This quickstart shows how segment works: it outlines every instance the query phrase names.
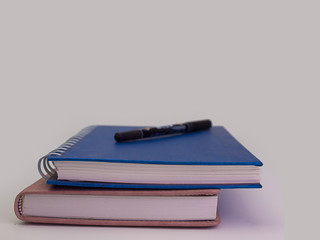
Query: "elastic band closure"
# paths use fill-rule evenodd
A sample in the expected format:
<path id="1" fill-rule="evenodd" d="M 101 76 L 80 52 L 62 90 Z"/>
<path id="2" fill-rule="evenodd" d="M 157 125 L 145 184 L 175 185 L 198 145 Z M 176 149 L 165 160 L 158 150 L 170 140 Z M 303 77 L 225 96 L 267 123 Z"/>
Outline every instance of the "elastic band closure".
<path id="1" fill-rule="evenodd" d="M 66 142 L 61 145 L 57 148 L 50 152 L 46 155 L 39 159 L 38 164 L 38 170 L 40 174 L 43 178 L 48 179 L 53 176 L 56 172 L 56 168 L 54 164 L 55 163 L 50 162 L 49 164 L 48 158 L 53 155 L 55 155 L 62 156 L 65 152 L 76 144 L 97 127 L 95 126 L 90 126 L 85 128 L 75 135 L 67 140 Z"/>

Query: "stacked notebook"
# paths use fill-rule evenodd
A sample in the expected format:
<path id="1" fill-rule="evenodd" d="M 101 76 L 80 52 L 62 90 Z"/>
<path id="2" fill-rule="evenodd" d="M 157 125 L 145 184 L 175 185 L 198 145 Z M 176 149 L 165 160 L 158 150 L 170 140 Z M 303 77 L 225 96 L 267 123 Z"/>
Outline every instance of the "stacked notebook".
<path id="1" fill-rule="evenodd" d="M 260 179 L 260 170 L 262 163 L 244 147 L 224 128 L 220 126 L 214 126 L 207 130 L 165 137 L 119 143 L 114 140 L 114 133 L 142 128 L 140 127 L 108 126 L 91 126 L 86 128 L 57 148 L 39 160 L 38 169 L 43 178 L 30 186 L 17 195 L 15 202 L 15 212 L 18 218 L 24 221 L 31 222 L 66 224 L 95 225 L 157 226 L 180 226 L 189 227 L 216 226 L 220 221 L 217 209 L 218 194 L 222 188 L 261 188 Z"/>

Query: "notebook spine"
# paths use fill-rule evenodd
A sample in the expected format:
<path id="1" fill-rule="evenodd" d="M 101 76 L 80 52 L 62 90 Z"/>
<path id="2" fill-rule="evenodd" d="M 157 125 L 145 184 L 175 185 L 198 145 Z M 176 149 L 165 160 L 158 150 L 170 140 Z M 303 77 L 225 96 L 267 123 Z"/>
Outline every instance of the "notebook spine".
<path id="1" fill-rule="evenodd" d="M 53 163 L 49 163 L 48 158 L 51 156 L 56 155 L 61 156 L 69 149 L 75 145 L 96 128 L 96 126 L 90 126 L 85 128 L 75 135 L 69 139 L 57 148 L 50 152 L 46 155 L 39 159 L 38 164 L 38 170 L 40 174 L 43 178 L 48 179 L 53 176 L 56 172 L 56 168 Z"/>

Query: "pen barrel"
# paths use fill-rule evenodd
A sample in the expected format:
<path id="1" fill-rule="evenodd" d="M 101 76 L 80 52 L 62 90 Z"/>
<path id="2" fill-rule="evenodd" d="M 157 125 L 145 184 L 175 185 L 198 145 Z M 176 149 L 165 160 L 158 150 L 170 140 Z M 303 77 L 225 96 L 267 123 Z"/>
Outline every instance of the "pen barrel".
<path id="1" fill-rule="evenodd" d="M 185 127 L 186 125 L 186 132 L 192 132 L 202 130 L 209 129 L 212 125 L 212 124 L 211 120 L 210 120 L 206 119 L 208 120 L 204 120 L 188 122 L 184 123 Z"/>
<path id="2" fill-rule="evenodd" d="M 199 120 L 201 121 L 196 121 L 188 122 L 180 124 L 176 124 L 167 126 L 159 127 L 154 127 L 135 130 L 128 131 L 124 132 L 119 132 L 114 135 L 114 137 L 117 142 L 121 142 L 141 139 L 144 138 L 155 137 L 163 135 L 168 135 L 172 134 L 185 133 L 203 130 L 209 129 L 212 125 L 211 121 L 209 120 Z"/>

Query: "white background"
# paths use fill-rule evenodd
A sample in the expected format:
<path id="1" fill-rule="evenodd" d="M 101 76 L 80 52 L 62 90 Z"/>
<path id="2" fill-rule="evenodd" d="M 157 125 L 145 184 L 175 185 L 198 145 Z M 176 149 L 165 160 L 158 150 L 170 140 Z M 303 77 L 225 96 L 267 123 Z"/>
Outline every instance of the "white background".
<path id="1" fill-rule="evenodd" d="M 84 127 L 91 124 L 138 125 L 161 125 L 205 118 L 210 118 L 215 125 L 224 125 L 235 137 L 279 176 L 284 194 L 285 226 L 286 239 L 301 239 L 308 231 L 317 234 L 319 207 L 318 173 L 319 169 L 319 101 L 319 65 L 320 61 L 319 34 L 319 3 L 315 1 L 177 1 L 173 0 L 151 1 L 29 1 L 0 1 L 0 40 L 1 172 L 0 176 L 1 198 L 1 235 L 6 234 L 7 240 L 18 237 L 7 230 L 7 226 L 20 224 L 13 212 L 13 201 L 16 194 L 39 177 L 35 166 L 38 159 Z M 35 226 L 22 225 L 28 234 Z M 57 231 L 53 226 L 50 231 L 43 231 L 43 236 Z M 166 237 L 179 238 L 175 234 Z M 77 228 L 79 233 L 86 230 Z"/>

